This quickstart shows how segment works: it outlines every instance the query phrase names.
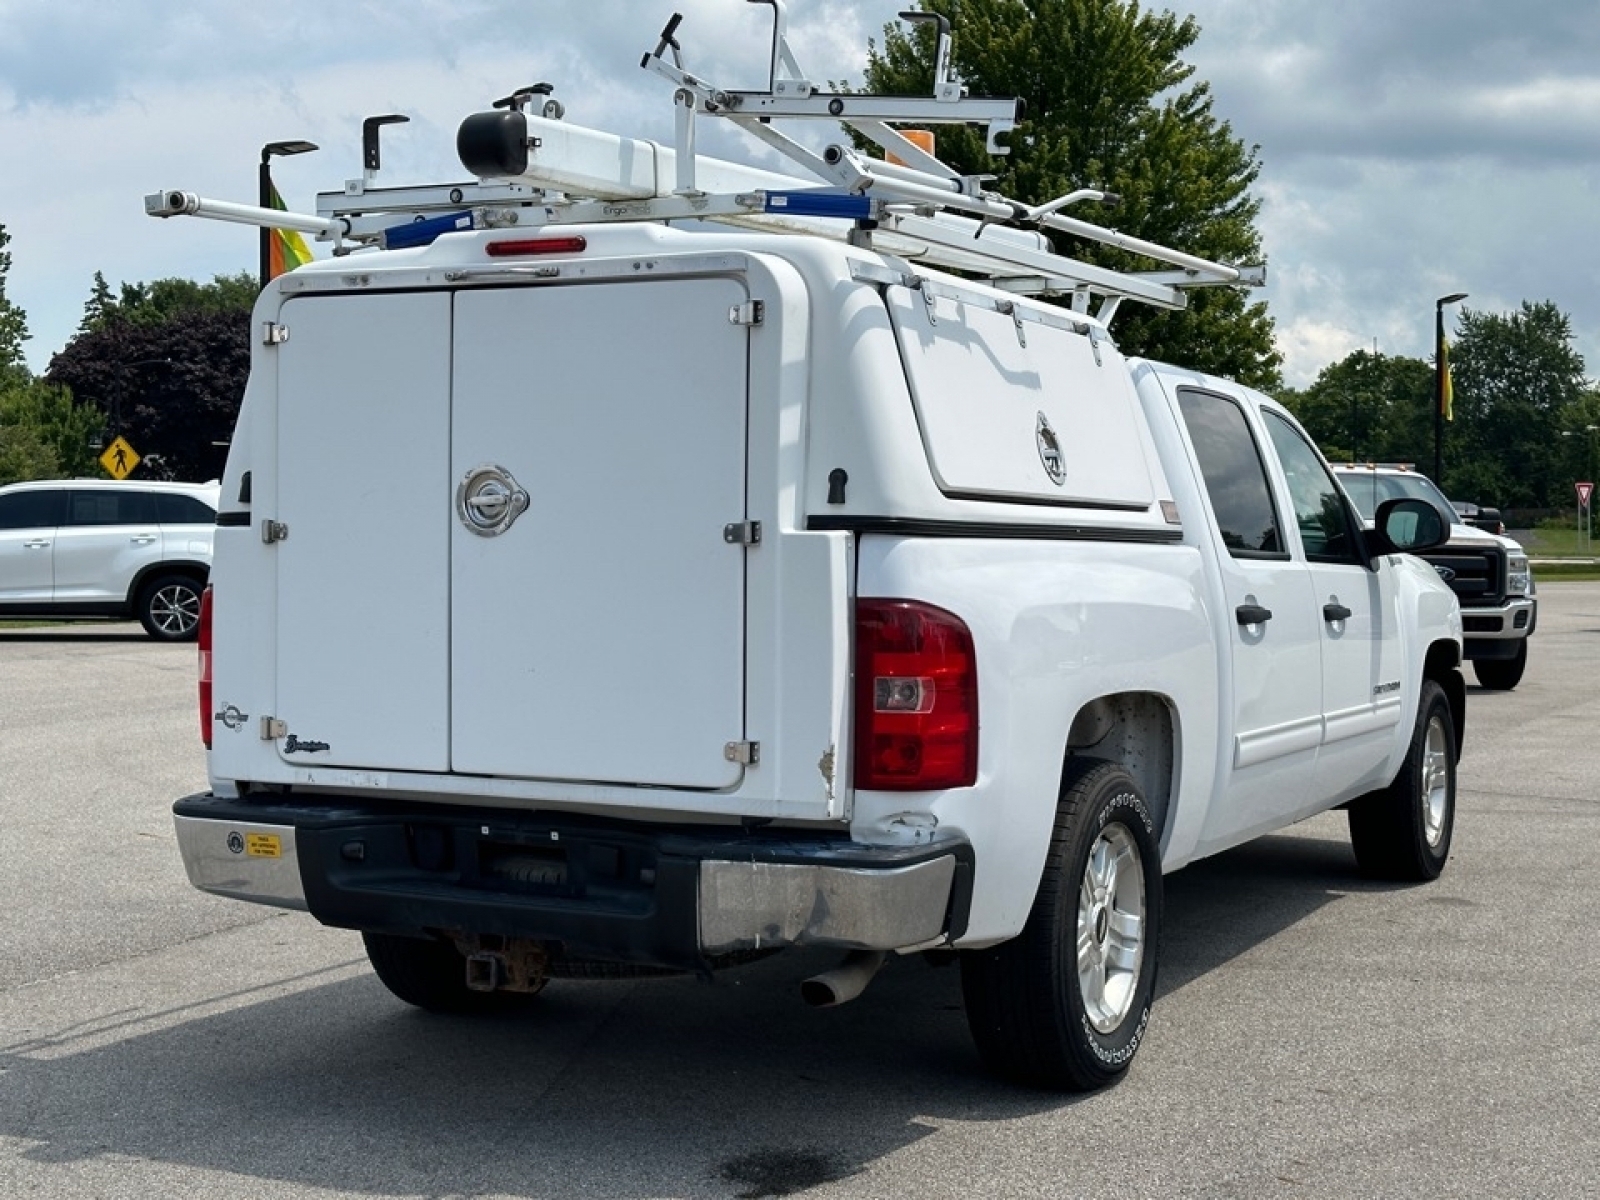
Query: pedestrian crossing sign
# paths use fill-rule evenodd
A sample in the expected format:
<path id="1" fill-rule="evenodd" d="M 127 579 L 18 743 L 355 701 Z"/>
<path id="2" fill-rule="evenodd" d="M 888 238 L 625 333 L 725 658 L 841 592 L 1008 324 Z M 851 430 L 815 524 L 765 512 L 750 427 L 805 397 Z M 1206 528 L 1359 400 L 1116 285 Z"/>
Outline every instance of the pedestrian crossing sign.
<path id="1" fill-rule="evenodd" d="M 119 435 L 103 452 L 98 461 L 113 478 L 120 481 L 128 477 L 142 458 L 125 439 Z"/>

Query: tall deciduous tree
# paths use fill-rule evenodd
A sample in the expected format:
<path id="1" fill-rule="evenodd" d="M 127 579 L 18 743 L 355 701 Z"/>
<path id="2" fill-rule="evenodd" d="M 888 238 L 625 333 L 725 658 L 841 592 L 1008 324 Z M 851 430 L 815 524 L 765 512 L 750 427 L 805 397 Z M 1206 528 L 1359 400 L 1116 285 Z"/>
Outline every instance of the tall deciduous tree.
<path id="1" fill-rule="evenodd" d="M 93 440 L 101 425 L 101 416 L 90 407 L 75 404 L 67 390 L 37 379 L 0 385 L 0 485 L 22 480 L 84 476 L 94 473 Z"/>
<path id="2" fill-rule="evenodd" d="M 1408 462 L 1422 465 L 1431 462 L 1432 412 L 1434 380 L 1433 365 L 1418 359 L 1359 350 L 1323 369 L 1307 389 L 1281 391 L 1279 397 L 1295 414 L 1331 461 Z"/>
<path id="3" fill-rule="evenodd" d="M 202 480 L 220 475 L 227 451 L 216 443 L 228 440 L 249 372 L 249 313 L 258 289 L 250 275 L 218 277 L 209 285 L 183 280 L 161 280 L 151 284 L 123 284 L 120 300 L 99 312 L 52 360 L 46 378 L 70 388 L 74 398 L 97 409 L 107 436 L 124 435 L 140 455 L 159 463 L 160 473 L 179 479 Z"/>
<path id="4" fill-rule="evenodd" d="M 24 342 L 30 337 L 27 327 L 25 312 L 8 298 L 6 291 L 7 281 L 12 262 L 11 253 L 7 248 L 11 239 L 4 226 L 0 223 L 0 382 L 26 380 L 28 373 L 22 347 Z"/>
<path id="5" fill-rule="evenodd" d="M 1018 96 L 1027 106 L 1009 156 L 989 157 L 981 133 L 954 126 L 938 126 L 938 156 L 964 174 L 994 173 L 998 191 L 1036 205 L 1087 185 L 1116 193 L 1122 202 L 1110 215 L 1080 214 L 1136 236 L 1212 259 L 1247 265 L 1264 260 L 1255 222 L 1260 207 L 1249 191 L 1260 170 L 1255 152 L 1213 115 L 1210 89 L 1181 58 L 1200 34 L 1196 20 L 1142 10 L 1136 0 L 923 0 L 922 9 L 952 18 L 957 66 L 973 95 Z M 1191 290 L 1188 310 L 1174 314 L 1136 304 L 1123 305 L 1113 330 L 1123 350 L 1225 375 L 1267 390 L 1280 384 L 1281 357 L 1273 346 L 1273 325 L 1265 307 L 1236 288 Z M 884 94 L 931 94 L 935 35 L 925 22 L 910 30 L 888 26 L 882 47 L 870 45 L 865 91 Z M 1052 232 L 1059 245 L 1091 261 L 1121 269 L 1149 269 L 1149 262 L 1097 243 L 1066 245 L 1073 240 Z"/>
<path id="6" fill-rule="evenodd" d="M 1572 320 L 1552 302 L 1524 302 L 1518 312 L 1504 315 L 1463 310 L 1450 354 L 1454 391 L 1454 421 L 1446 427 L 1443 485 L 1451 496 L 1512 507 L 1552 507 L 1569 503 L 1571 460 L 1562 436 L 1573 417 L 1586 411 L 1585 363 L 1573 346 Z"/>
<path id="7" fill-rule="evenodd" d="M 5 293 L 12 258 L 8 248 L 11 238 L 0 224 L 0 485 L 21 480 L 58 477 L 86 473 L 92 460 L 89 440 L 100 419 L 93 411 L 74 404 L 68 391 L 32 377 L 23 355 L 23 344 L 29 337 L 25 313 Z"/>
<path id="8" fill-rule="evenodd" d="M 115 312 L 120 317 L 140 324 L 160 324 L 176 317 L 193 314 L 250 312 L 260 290 L 259 280 L 253 273 L 241 272 L 231 275 L 216 276 L 209 284 L 175 278 L 158 280 L 151 283 L 123 284 Z"/>

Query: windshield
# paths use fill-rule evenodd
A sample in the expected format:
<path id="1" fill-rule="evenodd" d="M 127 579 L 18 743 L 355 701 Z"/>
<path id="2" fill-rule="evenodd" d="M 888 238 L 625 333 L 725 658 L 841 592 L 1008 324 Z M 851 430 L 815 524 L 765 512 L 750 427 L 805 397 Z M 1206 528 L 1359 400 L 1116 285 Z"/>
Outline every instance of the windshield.
<path id="1" fill-rule="evenodd" d="M 1378 504 L 1386 500 L 1409 497 L 1427 500 L 1445 514 L 1454 514 L 1451 504 L 1427 477 L 1410 473 L 1381 474 L 1371 471 L 1335 471 L 1339 480 L 1366 521 L 1373 521 Z"/>

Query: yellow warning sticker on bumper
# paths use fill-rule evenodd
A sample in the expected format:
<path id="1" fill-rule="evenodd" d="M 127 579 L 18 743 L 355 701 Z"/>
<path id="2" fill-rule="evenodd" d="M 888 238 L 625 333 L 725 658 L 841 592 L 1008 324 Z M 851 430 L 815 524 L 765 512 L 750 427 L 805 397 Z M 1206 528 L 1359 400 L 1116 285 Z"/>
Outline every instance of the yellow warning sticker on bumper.
<path id="1" fill-rule="evenodd" d="M 271 834 L 253 833 L 246 837 L 245 851 L 248 856 L 257 857 L 278 858 L 282 856 L 282 842 L 280 836 Z"/>

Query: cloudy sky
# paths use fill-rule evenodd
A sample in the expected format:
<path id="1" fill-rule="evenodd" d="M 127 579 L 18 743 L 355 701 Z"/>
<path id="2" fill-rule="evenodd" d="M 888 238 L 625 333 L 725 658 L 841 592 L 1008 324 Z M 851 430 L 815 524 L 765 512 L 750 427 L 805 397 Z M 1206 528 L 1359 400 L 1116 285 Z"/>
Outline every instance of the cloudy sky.
<path id="1" fill-rule="evenodd" d="M 142 195 L 171 187 L 250 203 L 262 144 L 303 137 L 323 150 L 277 163 L 275 177 L 291 208 L 314 210 L 316 195 L 360 175 L 360 119 L 371 114 L 408 113 L 411 123 L 386 131 L 383 184 L 459 180 L 453 135 L 462 117 L 535 80 L 553 81 L 572 121 L 670 141 L 670 89 L 637 65 L 674 7 L 686 14 L 680 33 L 690 69 L 730 87 L 763 85 L 771 10 L 739 0 L 522 0 L 357 0 L 243 5 L 202 0 L 0 0 L 0 220 L 12 237 L 8 296 L 29 314 L 29 365 L 40 372 L 76 329 L 96 269 L 116 285 L 173 276 L 201 279 L 255 268 L 254 230 L 195 220 L 156 221 L 142 215 Z M 1428 357 L 1435 298 L 1465 290 L 1469 309 L 1509 313 L 1523 301 L 1551 300 L 1569 314 L 1592 375 L 1600 364 L 1600 7 L 1591 0 L 1459 0 L 1449 5 L 1398 0 L 1189 0 L 1166 6 L 1197 17 L 1202 33 L 1189 58 L 1213 87 L 1217 111 L 1246 143 L 1259 145 L 1269 300 L 1290 384 L 1304 385 L 1324 366 L 1359 348 Z M 792 41 L 812 78 L 860 80 L 866 44 L 903 5 L 899 0 L 789 0 Z"/>

